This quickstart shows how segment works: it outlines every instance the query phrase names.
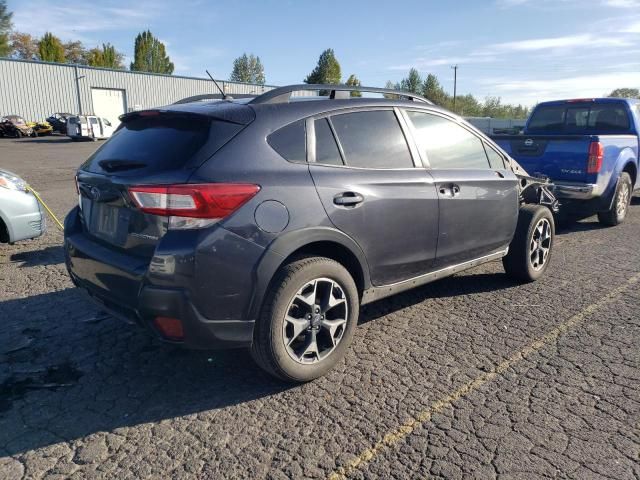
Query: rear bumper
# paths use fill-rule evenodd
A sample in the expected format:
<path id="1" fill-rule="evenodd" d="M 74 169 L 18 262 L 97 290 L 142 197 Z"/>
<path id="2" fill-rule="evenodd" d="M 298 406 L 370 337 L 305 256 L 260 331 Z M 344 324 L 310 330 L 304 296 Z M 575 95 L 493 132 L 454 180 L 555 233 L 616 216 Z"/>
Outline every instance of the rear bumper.
<path id="1" fill-rule="evenodd" d="M 82 288 L 99 307 L 113 316 L 126 323 L 135 324 L 145 329 L 165 342 L 179 345 L 193 349 L 223 349 L 248 347 L 252 344 L 254 320 L 213 320 L 207 319 L 201 315 L 190 301 L 184 291 L 146 286 L 141 288 L 138 295 L 137 305 L 133 306 L 124 305 L 113 298 L 108 291 L 98 288 L 93 284 L 77 277 L 70 271 L 71 278 L 76 286 Z M 158 316 L 176 318 L 181 320 L 184 332 L 184 339 L 180 341 L 167 340 L 153 326 L 153 319 Z"/>
<path id="2" fill-rule="evenodd" d="M 565 182 L 567 183 L 554 183 L 554 188 L 553 192 L 556 197 L 560 199 L 583 200 L 590 200 L 599 197 L 602 192 L 597 184 L 571 183 Z"/>
<path id="3" fill-rule="evenodd" d="M 197 232 L 189 232 L 180 238 L 179 249 L 175 237 L 160 241 L 155 255 L 165 260 L 171 258 L 172 269 L 158 269 L 153 260 L 132 256 L 100 244 L 84 234 L 78 219 L 76 208 L 65 219 L 65 262 L 74 284 L 84 290 L 102 309 L 127 322 L 139 325 L 165 341 L 196 349 L 241 348 L 252 344 L 254 321 L 249 315 L 254 289 L 250 268 L 244 277 L 239 274 L 246 271 L 234 257 L 233 250 L 239 251 L 246 261 L 258 263 L 263 250 L 221 228 L 205 235 Z M 184 336 L 180 341 L 166 340 L 153 325 L 155 317 L 171 317 L 182 321 Z M 201 244 L 209 245 L 213 241 L 224 257 L 209 248 L 204 248 Z"/>

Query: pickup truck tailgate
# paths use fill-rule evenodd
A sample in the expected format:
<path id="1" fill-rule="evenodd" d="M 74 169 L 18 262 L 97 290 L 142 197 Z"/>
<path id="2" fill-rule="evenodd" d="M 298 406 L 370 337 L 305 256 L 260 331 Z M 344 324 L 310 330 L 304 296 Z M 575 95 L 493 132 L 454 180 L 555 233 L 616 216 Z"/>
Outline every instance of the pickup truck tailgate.
<path id="1" fill-rule="evenodd" d="M 516 136 L 496 136 L 492 138 L 505 150 L 528 172 L 534 176 L 543 175 L 549 177 L 554 181 L 567 182 L 588 182 L 588 175 L 586 171 L 590 144 L 595 139 L 587 135 L 570 135 L 566 136 L 548 135 L 518 135 Z"/>

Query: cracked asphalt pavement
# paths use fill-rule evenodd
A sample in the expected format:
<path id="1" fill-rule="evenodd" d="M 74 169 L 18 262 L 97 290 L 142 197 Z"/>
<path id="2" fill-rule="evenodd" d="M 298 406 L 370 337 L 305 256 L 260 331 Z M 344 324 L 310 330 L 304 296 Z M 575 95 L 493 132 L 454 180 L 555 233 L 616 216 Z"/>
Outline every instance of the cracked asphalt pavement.
<path id="1" fill-rule="evenodd" d="M 536 283 L 522 286 L 507 280 L 498 261 L 365 307 L 348 357 L 324 378 L 302 386 L 285 385 L 263 374 L 245 351 L 195 352 L 165 346 L 138 330 L 101 313 L 68 279 L 63 262 L 60 234 L 51 221 L 48 234 L 39 239 L 0 248 L 0 478 L 207 478 L 363 478 L 640 479 L 640 247 L 640 201 L 634 199 L 627 222 L 615 228 L 601 228 L 593 217 L 559 231 L 548 275 Z M 98 145 L 51 138 L 0 141 L 0 166 L 25 177 L 61 218 L 76 202 L 72 173 Z"/>

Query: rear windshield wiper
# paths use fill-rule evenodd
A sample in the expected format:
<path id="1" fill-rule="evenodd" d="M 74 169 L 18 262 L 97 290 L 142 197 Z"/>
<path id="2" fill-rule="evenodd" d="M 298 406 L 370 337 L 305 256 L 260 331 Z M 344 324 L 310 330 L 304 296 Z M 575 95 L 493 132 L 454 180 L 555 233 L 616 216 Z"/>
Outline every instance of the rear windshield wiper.
<path id="1" fill-rule="evenodd" d="M 147 166 L 147 164 L 143 162 L 129 160 L 110 159 L 98 161 L 98 164 L 102 169 L 108 172 L 114 172 L 119 171 L 136 169 L 143 168 Z"/>

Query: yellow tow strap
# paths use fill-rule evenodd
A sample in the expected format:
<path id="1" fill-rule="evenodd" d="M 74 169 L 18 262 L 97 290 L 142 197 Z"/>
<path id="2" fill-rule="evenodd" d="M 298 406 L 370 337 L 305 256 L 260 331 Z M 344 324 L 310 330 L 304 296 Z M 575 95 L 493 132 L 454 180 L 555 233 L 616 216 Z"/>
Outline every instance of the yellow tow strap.
<path id="1" fill-rule="evenodd" d="M 31 192 L 36 198 L 38 201 L 45 209 L 60 229 L 61 230 L 63 231 L 64 229 L 63 225 L 58 219 L 53 212 L 45 203 L 40 196 L 31 186 L 27 185 L 26 190 Z"/>

